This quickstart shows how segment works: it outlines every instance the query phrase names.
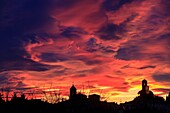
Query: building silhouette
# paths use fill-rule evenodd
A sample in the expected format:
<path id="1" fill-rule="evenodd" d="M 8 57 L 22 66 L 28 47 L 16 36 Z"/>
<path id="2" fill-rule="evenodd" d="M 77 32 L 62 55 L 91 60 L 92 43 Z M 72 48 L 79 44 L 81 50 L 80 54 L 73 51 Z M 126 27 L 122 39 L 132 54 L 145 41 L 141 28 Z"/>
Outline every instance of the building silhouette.
<path id="1" fill-rule="evenodd" d="M 0 92 L 0 113 L 32 113 L 30 112 L 43 113 L 53 112 L 60 113 L 110 113 L 142 113 L 146 112 L 153 113 L 170 113 L 170 106 L 169 108 L 170 102 L 170 94 L 166 97 L 166 101 L 162 98 L 164 97 L 155 96 L 152 91 L 149 90 L 149 87 L 147 83 L 147 80 L 143 79 L 142 82 L 141 87 L 142 85 L 141 91 L 138 92 L 139 96 L 138 96 L 131 101 L 119 104 L 118 104 L 114 102 L 100 101 L 100 95 L 94 94 L 89 95 L 87 99 L 86 95 L 81 93 L 77 93 L 77 89 L 73 84 L 70 88 L 69 100 L 62 101 L 57 103 L 50 103 L 42 101 L 39 99 L 29 99 L 25 97 L 24 92 L 19 95 L 16 94 L 18 93 L 14 93 L 11 99 L 11 100 L 4 102 L 2 96 L 3 96 Z"/>
<path id="2" fill-rule="evenodd" d="M 70 94 L 69 98 L 70 100 L 74 98 L 75 98 L 76 94 L 77 94 L 77 90 L 75 86 L 74 87 L 74 83 L 70 89 Z"/>
<path id="3" fill-rule="evenodd" d="M 3 99 L 3 94 L 0 93 L 0 104 L 4 103 L 5 101 Z"/>
<path id="4" fill-rule="evenodd" d="M 88 97 L 87 99 L 87 95 L 81 93 L 77 93 L 77 88 L 73 85 L 75 84 L 73 84 L 70 89 L 70 93 L 69 100 L 77 102 L 87 102 L 88 101 L 89 102 L 96 103 L 100 102 L 100 95 L 94 94 L 88 96 Z"/>
<path id="5" fill-rule="evenodd" d="M 100 102 L 100 95 L 94 94 L 88 96 L 89 101 L 94 102 Z"/>
<path id="6" fill-rule="evenodd" d="M 169 94 L 166 98 L 166 102 L 170 104 L 170 91 Z"/>
<path id="7" fill-rule="evenodd" d="M 87 96 L 81 93 L 77 93 L 77 90 L 75 86 L 73 85 L 75 84 L 73 84 L 70 89 L 70 93 L 69 100 L 77 102 L 83 102 L 87 101 Z"/>
<path id="8" fill-rule="evenodd" d="M 142 97 L 147 96 L 153 97 L 154 96 L 153 92 L 149 90 L 149 86 L 147 84 L 147 80 L 143 79 L 145 80 L 142 80 L 142 90 L 137 93 Z"/>

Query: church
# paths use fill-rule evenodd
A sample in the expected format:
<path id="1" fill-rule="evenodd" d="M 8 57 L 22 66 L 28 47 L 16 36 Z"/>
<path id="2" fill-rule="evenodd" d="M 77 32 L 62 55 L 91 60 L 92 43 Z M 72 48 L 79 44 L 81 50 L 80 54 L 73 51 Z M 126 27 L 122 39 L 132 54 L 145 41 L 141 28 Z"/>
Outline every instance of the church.
<path id="1" fill-rule="evenodd" d="M 85 102 L 89 101 L 95 103 L 96 102 L 100 102 L 100 95 L 94 94 L 88 96 L 88 99 L 87 96 L 81 93 L 77 93 L 77 90 L 75 86 L 73 85 L 75 84 L 73 84 L 70 89 L 70 93 L 69 98 L 70 101 Z"/>
<path id="2" fill-rule="evenodd" d="M 143 79 L 145 80 L 142 80 L 142 90 L 137 93 L 142 97 L 149 96 L 150 97 L 154 97 L 154 96 L 153 92 L 149 90 L 149 86 L 147 84 L 147 80 Z"/>
<path id="3" fill-rule="evenodd" d="M 75 86 L 74 87 L 74 83 L 70 89 L 70 93 L 69 100 L 72 101 L 86 101 L 87 100 L 87 96 L 83 94 L 79 93 L 77 93 L 77 90 Z"/>

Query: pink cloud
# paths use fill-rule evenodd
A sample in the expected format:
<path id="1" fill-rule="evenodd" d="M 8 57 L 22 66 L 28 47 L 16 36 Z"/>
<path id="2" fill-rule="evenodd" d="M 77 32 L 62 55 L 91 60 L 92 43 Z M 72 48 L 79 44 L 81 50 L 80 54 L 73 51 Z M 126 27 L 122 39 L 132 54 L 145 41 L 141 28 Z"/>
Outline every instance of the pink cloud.
<path id="1" fill-rule="evenodd" d="M 15 70 L 9 72 L 8 76 L 14 76 L 10 74 L 13 73 L 22 80 L 13 80 L 18 83 L 11 82 L 11 86 L 18 86 L 24 85 L 20 88 L 34 87 L 39 88 L 41 92 L 43 90 L 48 91 L 48 89 L 59 90 L 63 96 L 68 96 L 70 86 L 74 83 L 80 92 L 83 90 L 83 83 L 87 94 L 89 89 L 94 93 L 100 93 L 101 89 L 105 93 L 110 93 L 113 95 L 120 96 L 125 95 L 128 91 L 139 88 L 141 84 L 141 80 L 145 78 L 148 80 L 152 88 L 158 87 L 155 84 L 168 87 L 170 84 L 160 83 L 154 80 L 152 76 L 154 73 L 159 71 L 170 72 L 169 63 L 169 38 L 166 38 L 170 35 L 165 36 L 163 35 L 169 32 L 169 25 L 168 23 L 169 17 L 161 17 L 163 10 L 160 0 L 154 1 L 155 0 L 147 1 L 134 1 L 124 5 L 117 10 L 107 12 L 101 8 L 102 0 L 96 1 L 87 0 L 85 1 L 78 2 L 68 7 L 60 8 L 55 7 L 49 14 L 56 20 L 48 31 L 48 33 L 52 33 L 53 36 L 40 36 L 38 35 L 34 38 L 39 42 L 35 43 L 28 42 L 24 46 L 28 55 L 23 58 L 29 59 L 37 63 L 47 66 L 47 70 L 39 71 L 23 70 L 19 71 Z M 113 33 L 121 38 L 116 40 L 112 39 L 108 40 L 103 39 L 95 33 L 107 23 L 113 23 L 117 28 L 122 27 L 126 30 L 114 32 L 111 31 L 109 35 Z M 69 26 L 73 27 L 73 30 L 67 31 Z M 137 92 L 133 92 L 133 96 L 137 94 Z M 42 37 L 47 39 L 43 41 Z"/>

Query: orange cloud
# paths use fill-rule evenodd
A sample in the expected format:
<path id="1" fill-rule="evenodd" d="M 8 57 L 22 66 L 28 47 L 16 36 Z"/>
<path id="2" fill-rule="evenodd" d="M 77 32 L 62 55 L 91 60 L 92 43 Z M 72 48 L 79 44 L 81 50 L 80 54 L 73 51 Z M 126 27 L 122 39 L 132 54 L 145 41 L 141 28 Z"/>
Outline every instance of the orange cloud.
<path id="1" fill-rule="evenodd" d="M 44 67 L 46 69 L 34 70 L 25 69 L 17 70 L 14 69 L 7 72 L 1 72 L 2 77 L 0 79 L 1 85 L 4 85 L 8 81 L 9 86 L 14 90 L 28 89 L 28 92 L 35 89 L 37 92 L 37 96 L 41 97 L 44 96 L 43 92 L 50 92 L 59 91 L 64 98 L 69 95 L 69 89 L 73 83 L 73 81 L 79 92 L 87 94 L 92 93 L 107 94 L 111 97 L 107 100 L 120 102 L 121 98 L 128 96 L 124 101 L 132 100 L 133 98 L 137 96 L 137 92 L 141 89 L 141 80 L 145 78 L 148 80 L 151 90 L 153 89 L 155 93 L 164 92 L 159 95 L 165 96 L 165 90 L 161 89 L 170 87 L 169 79 L 162 79 L 161 77 L 167 78 L 170 72 L 169 57 L 169 20 L 169 16 L 163 16 L 164 10 L 161 0 L 139 1 L 135 1 L 124 4 L 119 8 L 115 10 L 107 11 L 102 8 L 103 0 L 98 0 L 96 1 L 90 0 L 73 3 L 69 3 L 68 6 L 52 8 L 53 10 L 48 13 L 55 20 L 50 29 L 44 27 L 45 33 L 51 33 L 46 36 L 39 33 L 34 36 L 35 42 L 30 41 L 24 44 L 24 49 L 27 54 L 23 57 L 34 64 L 28 62 L 27 65 L 33 68 L 40 68 Z M 159 75 L 154 74 L 159 72 Z"/>

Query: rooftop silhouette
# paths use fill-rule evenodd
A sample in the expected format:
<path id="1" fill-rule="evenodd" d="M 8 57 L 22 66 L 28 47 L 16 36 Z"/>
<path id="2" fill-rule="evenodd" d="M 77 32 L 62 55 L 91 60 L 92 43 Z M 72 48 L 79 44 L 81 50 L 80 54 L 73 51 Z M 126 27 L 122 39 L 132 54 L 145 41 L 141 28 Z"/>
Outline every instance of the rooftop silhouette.
<path id="1" fill-rule="evenodd" d="M 153 92 L 149 90 L 149 86 L 147 84 L 147 80 L 143 79 L 145 80 L 142 80 L 142 87 L 141 91 L 138 92 L 139 96 L 138 96 L 131 101 L 123 103 L 120 104 L 120 105 L 115 102 L 111 102 L 103 101 L 100 100 L 100 95 L 94 94 L 88 96 L 81 93 L 77 93 L 77 89 L 74 84 L 71 86 L 70 90 L 69 99 L 67 100 L 62 100 L 61 102 L 57 103 L 54 104 L 42 101 L 39 99 L 28 99 L 26 98 L 24 93 L 20 94 L 20 96 L 18 96 L 14 91 L 12 98 L 8 101 L 4 101 L 2 97 L 4 96 L 0 93 L 0 112 L 3 113 L 28 113 L 32 112 L 41 113 L 45 113 L 49 112 L 49 113 L 53 112 L 62 113 L 104 113 L 141 113 L 145 112 L 154 113 L 170 113 L 170 91 L 169 94 L 166 98 L 166 100 L 163 99 L 163 97 L 155 96 Z"/>

